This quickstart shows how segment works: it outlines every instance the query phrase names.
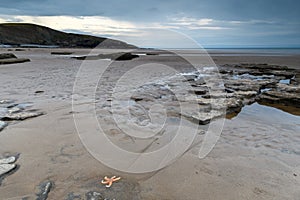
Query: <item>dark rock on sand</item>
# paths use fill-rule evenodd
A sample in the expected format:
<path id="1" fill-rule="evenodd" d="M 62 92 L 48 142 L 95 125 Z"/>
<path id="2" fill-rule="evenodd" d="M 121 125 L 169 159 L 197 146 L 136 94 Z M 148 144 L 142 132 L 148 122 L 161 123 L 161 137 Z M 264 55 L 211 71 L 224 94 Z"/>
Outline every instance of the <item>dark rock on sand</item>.
<path id="1" fill-rule="evenodd" d="M 74 192 L 71 192 L 71 194 L 70 192 L 65 200 L 82 200 L 83 199 L 80 194 L 76 195 L 78 194 L 74 194 Z"/>
<path id="2" fill-rule="evenodd" d="M 30 111 L 28 112 L 24 112 L 8 113 L 7 115 L 2 118 L 2 120 L 6 121 L 17 120 L 25 120 L 25 119 L 37 117 L 46 114 L 42 112 L 34 112 Z"/>
<path id="3" fill-rule="evenodd" d="M 17 48 L 19 49 L 15 49 L 15 51 L 26 51 L 26 49 L 21 49 Z"/>
<path id="4" fill-rule="evenodd" d="M 0 54 L 0 59 L 6 59 L 17 58 L 14 54 L 10 53 L 2 53 L 4 54 Z"/>
<path id="5" fill-rule="evenodd" d="M 36 200 L 46 200 L 48 198 L 48 194 L 49 194 L 53 186 L 54 185 L 52 181 L 46 181 L 42 183 L 39 186 L 39 190 L 40 190 L 38 194 L 36 194 L 37 196 Z"/>
<path id="6" fill-rule="evenodd" d="M 14 64 L 19 63 L 30 62 L 30 59 L 24 58 L 17 58 L 15 59 L 4 59 L 0 60 L 0 64 Z"/>
<path id="7" fill-rule="evenodd" d="M 155 56 L 160 54 L 158 53 L 154 53 L 148 52 L 150 53 L 146 53 L 146 55 Z"/>
<path id="8" fill-rule="evenodd" d="M 79 60 L 94 60 L 105 59 L 109 59 L 119 61 L 127 60 L 131 60 L 140 56 L 130 53 L 119 52 L 119 53 L 106 54 L 102 54 L 89 56 L 79 56 L 71 57 Z"/>
<path id="9" fill-rule="evenodd" d="M 51 52 L 52 55 L 69 55 L 73 54 L 73 52 L 69 52 L 63 51 L 65 52 Z"/>
<path id="10" fill-rule="evenodd" d="M 40 94 L 45 92 L 41 90 L 40 90 L 36 91 L 35 90 L 35 94 Z"/>
<path id="11" fill-rule="evenodd" d="M 111 56 L 111 59 L 114 60 L 120 61 L 127 60 L 131 60 L 140 56 L 130 53 L 121 53 L 119 54 L 115 54 Z"/>
<path id="12" fill-rule="evenodd" d="M 105 59 L 100 57 L 101 56 L 95 55 L 89 55 L 87 56 L 77 56 L 71 57 L 71 58 L 79 60 L 94 60 Z"/>
<path id="13" fill-rule="evenodd" d="M 104 200 L 104 199 L 101 193 L 93 191 L 89 191 L 91 192 L 87 192 L 86 195 L 86 200 Z"/>
<path id="14" fill-rule="evenodd" d="M 0 54 L 0 64 L 11 64 L 18 63 L 29 62 L 30 60 L 26 58 L 17 58 L 14 54 L 8 53 L 3 53 L 5 54 Z"/>

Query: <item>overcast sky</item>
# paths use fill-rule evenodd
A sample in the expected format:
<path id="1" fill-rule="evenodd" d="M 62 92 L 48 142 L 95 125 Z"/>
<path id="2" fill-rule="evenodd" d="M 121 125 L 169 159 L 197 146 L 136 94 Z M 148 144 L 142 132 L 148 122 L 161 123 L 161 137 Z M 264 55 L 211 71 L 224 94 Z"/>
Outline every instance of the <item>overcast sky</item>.
<path id="1" fill-rule="evenodd" d="M 97 35 L 116 38 L 137 43 L 137 45 L 150 46 L 156 46 L 150 39 L 159 41 L 158 44 L 164 44 L 172 43 L 178 46 L 183 45 L 185 39 L 189 37 L 205 47 L 300 47 L 300 16 L 299 12 L 300 4 L 300 0 L 182 0 L 178 1 L 164 0 L 123 0 L 37 0 L 0 0 L 0 22 L 24 22 L 35 23 L 64 31 Z M 147 33 L 139 28 L 147 28 Z M 172 42 L 170 38 L 176 39 Z M 156 31 L 151 31 L 154 27 Z M 168 38 L 168 32 L 170 33 L 170 37 Z M 162 30 L 161 34 L 158 30 Z M 167 37 L 169 41 L 165 41 Z"/>

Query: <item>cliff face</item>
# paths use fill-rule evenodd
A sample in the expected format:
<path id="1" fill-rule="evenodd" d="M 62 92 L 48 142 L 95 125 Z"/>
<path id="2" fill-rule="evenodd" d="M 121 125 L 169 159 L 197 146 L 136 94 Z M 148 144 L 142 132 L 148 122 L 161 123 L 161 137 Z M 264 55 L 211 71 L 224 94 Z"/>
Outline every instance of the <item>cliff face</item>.
<path id="1" fill-rule="evenodd" d="M 4 24 L 0 24 L 0 44 L 14 45 L 19 46 L 23 44 L 33 44 L 42 45 L 57 46 L 65 48 L 93 48 L 102 43 L 101 46 L 103 48 L 137 48 L 134 46 L 121 41 L 109 39 L 102 37 L 98 37 L 87 35 L 68 33 L 63 32 L 59 31 L 46 27 L 33 24 L 19 23 L 6 23 Z"/>

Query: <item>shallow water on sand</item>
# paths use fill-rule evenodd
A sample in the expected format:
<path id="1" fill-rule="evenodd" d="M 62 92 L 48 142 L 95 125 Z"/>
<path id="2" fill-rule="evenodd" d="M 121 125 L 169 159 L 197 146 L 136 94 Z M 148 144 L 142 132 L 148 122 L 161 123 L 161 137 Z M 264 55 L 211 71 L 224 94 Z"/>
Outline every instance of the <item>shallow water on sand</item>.
<path id="1" fill-rule="evenodd" d="M 300 116 L 294 115 L 276 108 L 255 103 L 244 107 L 240 113 L 235 117 L 230 120 L 226 120 L 224 130 L 225 130 L 223 136 L 227 142 L 232 144 L 255 148 L 269 148 L 280 151 L 284 153 L 288 153 L 300 155 L 299 142 L 300 144 Z M 237 134 L 231 134 L 230 128 L 231 130 L 238 129 L 242 130 Z"/>

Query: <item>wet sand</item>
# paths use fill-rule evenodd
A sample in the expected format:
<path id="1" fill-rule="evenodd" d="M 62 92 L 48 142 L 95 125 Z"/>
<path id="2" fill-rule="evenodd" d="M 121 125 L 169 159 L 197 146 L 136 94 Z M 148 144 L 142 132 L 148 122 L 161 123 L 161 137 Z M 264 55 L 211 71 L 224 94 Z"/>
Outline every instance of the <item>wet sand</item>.
<path id="1" fill-rule="evenodd" d="M 31 58 L 31 62 L 19 64 L 0 65 L 0 88 L 1 99 L 12 99 L 18 103 L 27 102 L 32 102 L 35 108 L 47 113 L 42 116 L 11 124 L 0 132 L 0 155 L 20 153 L 20 157 L 17 162 L 19 169 L 3 180 L 0 189 L 0 199 L 34 199 L 40 183 L 50 179 L 55 185 L 49 194 L 49 199 L 67 199 L 72 195 L 82 196 L 76 199 L 85 199 L 85 193 L 96 190 L 110 199 L 143 199 L 147 200 L 162 199 L 190 200 L 207 199 L 279 199 L 298 199 L 300 195 L 299 189 L 300 181 L 300 117 L 269 106 L 260 105 L 256 103 L 243 108 L 239 114 L 231 119 L 226 119 L 221 137 L 212 152 L 203 159 L 197 158 L 200 146 L 196 145 L 171 165 L 155 173 L 135 175 L 118 172 L 105 166 L 91 156 L 81 142 L 75 128 L 71 103 L 71 98 L 75 76 L 82 62 L 68 57 L 50 55 L 51 50 L 34 50 L 29 51 L 13 52 L 19 57 Z M 266 63 L 287 65 L 291 67 L 297 67 L 299 63 L 299 55 L 293 56 L 211 56 L 217 64 L 248 62 L 253 63 Z M 122 180 L 116 183 L 109 190 L 99 183 L 105 175 L 122 175 Z M 83 50 L 73 50 L 79 55 L 87 52 Z M 143 63 L 142 57 L 134 62 Z M 34 93 L 37 91 L 44 91 L 44 93 Z M 130 142 L 128 138 L 123 139 Z"/>
<path id="2" fill-rule="evenodd" d="M 220 65 L 225 64 L 230 64 L 249 63 L 266 63 L 276 65 L 287 66 L 294 69 L 300 69 L 300 55 L 293 55 L 271 56 L 273 55 L 267 56 L 255 56 L 251 55 L 245 56 L 236 56 L 232 55 L 228 56 L 220 56 L 212 54 L 212 57 L 215 63 Z"/>

